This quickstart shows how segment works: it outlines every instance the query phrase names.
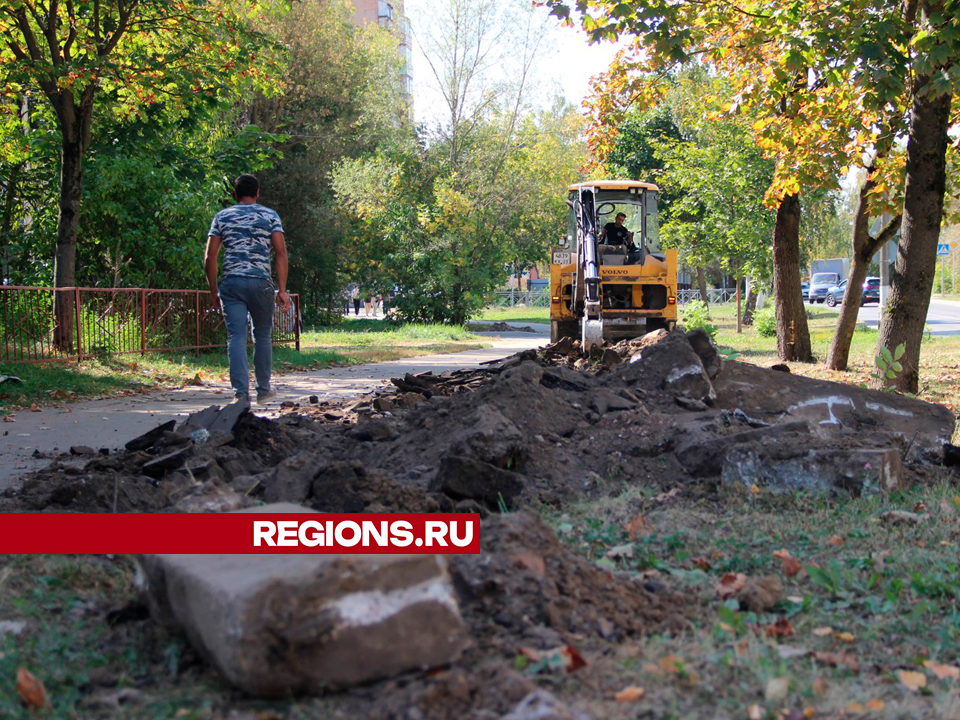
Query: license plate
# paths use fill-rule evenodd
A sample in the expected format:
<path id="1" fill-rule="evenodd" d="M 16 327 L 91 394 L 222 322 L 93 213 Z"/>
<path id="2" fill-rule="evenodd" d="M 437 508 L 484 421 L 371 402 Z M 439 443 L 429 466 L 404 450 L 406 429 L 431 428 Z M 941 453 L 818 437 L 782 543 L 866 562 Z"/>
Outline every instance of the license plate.
<path id="1" fill-rule="evenodd" d="M 567 265 L 571 263 L 571 251 L 554 251 L 553 254 L 552 263 L 556 265 Z"/>

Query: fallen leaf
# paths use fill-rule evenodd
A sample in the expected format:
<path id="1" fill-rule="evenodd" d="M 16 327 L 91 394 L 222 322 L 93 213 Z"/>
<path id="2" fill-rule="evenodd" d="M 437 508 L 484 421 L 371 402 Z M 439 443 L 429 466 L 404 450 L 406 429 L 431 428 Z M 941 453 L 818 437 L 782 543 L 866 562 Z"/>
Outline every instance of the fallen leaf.
<path id="1" fill-rule="evenodd" d="M 787 678 L 772 678 L 768 680 L 765 690 L 765 699 L 769 702 L 778 702 L 783 700 L 787 697 L 789 688 L 789 683 Z"/>
<path id="2" fill-rule="evenodd" d="M 923 664 L 925 668 L 931 670 L 938 679 L 943 680 L 947 679 L 954 680 L 960 679 L 960 668 L 952 665 L 938 664 L 931 661 L 925 661 Z"/>
<path id="3" fill-rule="evenodd" d="M 852 633 L 846 632 L 835 633 L 834 638 L 843 642 L 854 642 L 855 637 Z"/>
<path id="4" fill-rule="evenodd" d="M 566 645 L 542 651 L 526 647 L 521 647 L 518 652 L 534 663 L 538 663 L 551 658 L 558 657 L 562 660 L 564 668 L 569 672 L 573 672 L 587 665 L 581 654 L 572 645 Z"/>
<path id="5" fill-rule="evenodd" d="M 819 627 L 812 630 L 812 634 L 821 637 L 831 635 L 834 633 L 833 628 L 828 626 L 823 627 Z"/>
<path id="6" fill-rule="evenodd" d="M 14 417 L 9 415 L 5 415 L 3 418 L 3 422 L 9 423 L 13 423 L 15 422 L 15 418 Z"/>
<path id="7" fill-rule="evenodd" d="M 763 716 L 763 708 L 759 705 L 756 704 L 749 706 L 747 716 L 749 720 L 762 720 Z"/>
<path id="8" fill-rule="evenodd" d="M 769 637 L 784 638 L 791 637 L 795 634 L 793 629 L 789 622 L 786 618 L 779 618 L 775 623 L 765 628 L 765 635 Z"/>
<path id="9" fill-rule="evenodd" d="M 841 546 L 845 543 L 844 539 L 836 535 L 832 535 L 828 540 L 828 544 L 832 546 Z"/>
<path id="10" fill-rule="evenodd" d="M 884 701 L 877 699 L 871 699 L 865 703 L 865 708 L 869 711 L 880 711 L 884 709 L 885 705 Z"/>
<path id="11" fill-rule="evenodd" d="M 802 568 L 799 563 L 787 549 L 781 549 L 774 552 L 772 556 L 781 561 L 781 566 L 784 573 L 787 577 L 793 577 L 797 575 L 801 572 Z"/>
<path id="12" fill-rule="evenodd" d="M 674 497 L 679 494 L 679 488 L 675 487 L 669 491 L 664 493 L 659 494 L 653 498 L 653 501 L 658 503 L 663 502 Z"/>
<path id="13" fill-rule="evenodd" d="M 831 667 L 845 667 L 855 674 L 859 672 L 859 662 L 855 655 L 847 653 L 823 652 L 815 652 L 814 657 L 817 661 L 822 663 Z"/>
<path id="14" fill-rule="evenodd" d="M 910 690 L 916 692 L 921 688 L 926 686 L 926 677 L 924 673 L 915 671 L 901 670 L 897 670 L 896 675 L 901 684 L 902 684 Z"/>
<path id="15" fill-rule="evenodd" d="M 645 690 L 641 687 L 635 686 L 629 686 L 615 694 L 614 699 L 618 702 L 634 702 L 643 698 L 645 694 Z"/>
<path id="16" fill-rule="evenodd" d="M 706 558 L 701 556 L 691 558 L 690 562 L 692 566 L 701 570 L 705 571 L 710 570 L 712 566 L 710 562 Z"/>
<path id="17" fill-rule="evenodd" d="M 742 573 L 727 573 L 720 578 L 716 587 L 721 599 L 725 599 L 734 595 L 745 587 L 747 580 L 746 575 Z"/>
<path id="18" fill-rule="evenodd" d="M 760 493 L 760 489 L 758 485 L 754 484 L 752 484 L 750 488 L 750 492 L 755 495 L 757 495 Z"/>
<path id="19" fill-rule="evenodd" d="M 846 711 L 850 713 L 857 714 L 863 714 L 866 710 L 865 706 L 859 702 L 850 702 L 846 707 Z"/>
<path id="20" fill-rule="evenodd" d="M 682 671 L 684 666 L 684 662 L 683 659 L 675 655 L 667 655 L 659 660 L 659 666 L 660 670 L 666 673 L 678 673 Z"/>
<path id="21" fill-rule="evenodd" d="M 926 513 L 927 509 L 925 502 L 921 501 L 918 501 L 913 508 L 913 512 L 919 514 Z"/>
<path id="22" fill-rule="evenodd" d="M 652 528 L 641 512 L 637 514 L 627 522 L 625 528 L 627 531 L 629 539 L 632 540 L 652 533 Z"/>
<path id="23" fill-rule="evenodd" d="M 42 682 L 38 679 L 24 667 L 20 667 L 17 672 L 17 689 L 21 699 L 27 708 L 35 708 L 40 709 L 49 707 L 50 703 L 46 690 Z"/>
<path id="24" fill-rule="evenodd" d="M 41 408 L 34 402 L 35 403 L 31 403 L 30 410 L 32 412 L 41 412 Z"/>

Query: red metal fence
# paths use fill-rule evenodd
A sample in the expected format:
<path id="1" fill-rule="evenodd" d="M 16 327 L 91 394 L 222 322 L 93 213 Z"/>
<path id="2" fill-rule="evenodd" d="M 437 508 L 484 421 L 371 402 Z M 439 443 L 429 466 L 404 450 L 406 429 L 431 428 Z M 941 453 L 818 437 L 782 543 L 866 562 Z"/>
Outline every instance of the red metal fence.
<path id="1" fill-rule="evenodd" d="M 210 291 L 128 288 L 60 288 L 0 286 L 0 363 L 33 362 L 88 358 L 99 356 L 162 351 L 196 350 L 225 346 L 226 331 L 221 313 L 212 307 Z M 299 296 L 291 294 L 292 308 L 287 314 L 276 310 L 272 335 L 273 344 L 294 343 L 300 350 Z"/>

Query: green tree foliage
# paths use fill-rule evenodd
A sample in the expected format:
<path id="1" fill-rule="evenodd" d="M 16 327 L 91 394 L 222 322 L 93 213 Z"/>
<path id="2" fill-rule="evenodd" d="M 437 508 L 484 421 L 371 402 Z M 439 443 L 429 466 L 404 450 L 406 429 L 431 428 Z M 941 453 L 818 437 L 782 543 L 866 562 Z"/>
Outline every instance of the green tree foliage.
<path id="1" fill-rule="evenodd" d="M 573 109 L 561 103 L 539 113 L 526 106 L 541 49 L 544 19 L 521 2 L 497 3 L 490 0 L 436 0 L 430 4 L 430 19 L 419 39 L 428 58 L 437 97 L 442 99 L 443 111 L 412 143 L 385 145 L 372 157 L 342 162 L 333 175 L 338 198 L 357 218 L 350 228 L 351 243 L 356 247 L 355 279 L 373 291 L 398 285 L 401 291 L 395 307 L 403 318 L 462 324 L 506 278 L 509 272 L 543 260 L 566 226 L 566 186 L 577 179 L 585 158 L 581 123 Z"/>
<path id="2" fill-rule="evenodd" d="M 163 101 L 169 105 L 182 98 L 190 105 L 194 95 L 223 99 L 243 87 L 258 83 L 267 88 L 274 70 L 266 44 L 250 30 L 250 17 L 263 11 L 258 3 L 242 5 L 224 0 L 31 0 L 11 0 L 0 7 L 0 92 L 16 104 L 32 93 L 44 98 L 55 119 L 60 141 L 60 169 L 55 282 L 61 287 L 76 283 L 76 253 L 82 191 L 83 161 L 94 140 L 93 124 L 98 100 L 107 99 L 116 114 L 129 118 L 150 104 Z"/>
<path id="3" fill-rule="evenodd" d="M 400 76 L 402 59 L 398 46 L 399 35 L 373 24 L 358 28 L 352 21 L 353 6 L 346 0 L 334 0 L 322 3 L 297 3 L 288 14 L 271 22 L 265 29 L 288 50 L 288 66 L 284 76 L 284 94 L 260 97 L 250 106 L 250 120 L 266 130 L 286 135 L 278 147 L 283 159 L 261 174 L 263 201 L 281 213 L 290 251 L 290 286 L 303 294 L 301 304 L 310 318 L 316 313 L 340 309 L 339 293 L 348 282 L 356 280 L 354 243 L 350 240 L 349 217 L 337 203 L 330 185 L 330 172 L 344 158 L 361 156 L 373 151 L 381 143 L 404 142 L 413 134 L 406 116 L 410 105 Z"/>
<path id="4" fill-rule="evenodd" d="M 356 265 L 359 282 L 374 289 L 386 289 L 395 284 L 402 290 L 395 304 L 400 316 L 421 321 L 462 323 L 483 304 L 491 290 L 503 283 L 513 269 L 542 261 L 566 225 L 566 186 L 578 179 L 578 169 L 585 158 L 579 114 L 567 105 L 557 104 L 551 110 L 514 119 L 510 114 L 497 113 L 476 124 L 470 136 L 470 152 L 459 157 L 463 174 L 446 173 L 450 149 L 444 143 L 414 148 L 341 163 L 334 176 L 334 186 L 341 202 L 355 214 L 353 241 L 359 252 Z M 513 127 L 513 140 L 505 146 L 503 138 Z"/>

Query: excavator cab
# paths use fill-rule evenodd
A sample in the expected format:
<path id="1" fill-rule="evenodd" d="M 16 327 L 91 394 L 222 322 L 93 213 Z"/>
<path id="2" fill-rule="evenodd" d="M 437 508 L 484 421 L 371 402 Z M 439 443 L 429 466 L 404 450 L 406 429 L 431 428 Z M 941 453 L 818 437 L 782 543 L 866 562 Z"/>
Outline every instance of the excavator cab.
<path id="1" fill-rule="evenodd" d="M 677 250 L 663 248 L 660 241 L 657 217 L 657 185 L 627 180 L 602 180 L 570 185 L 568 201 L 570 208 L 567 233 L 552 252 L 551 273 L 551 340 L 556 342 L 563 337 L 580 338 L 584 352 L 609 340 L 637 337 L 657 328 L 671 329 L 676 323 Z"/>

